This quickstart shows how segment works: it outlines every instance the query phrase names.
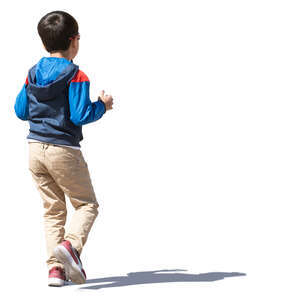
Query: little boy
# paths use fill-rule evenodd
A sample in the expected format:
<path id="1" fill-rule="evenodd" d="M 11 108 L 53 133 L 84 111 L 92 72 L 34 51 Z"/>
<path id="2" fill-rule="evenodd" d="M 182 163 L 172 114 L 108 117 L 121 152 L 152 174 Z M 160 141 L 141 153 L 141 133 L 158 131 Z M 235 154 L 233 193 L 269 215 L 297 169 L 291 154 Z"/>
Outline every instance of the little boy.
<path id="1" fill-rule="evenodd" d="M 93 188 L 87 164 L 81 152 L 79 142 L 83 139 L 82 132 L 82 125 L 96 121 L 101 118 L 106 111 L 112 109 L 113 99 L 111 95 L 105 95 L 103 90 L 97 102 L 91 102 L 89 95 L 89 89 L 90 83 L 88 78 L 72 60 L 78 54 L 79 44 L 78 22 L 68 13 L 61 11 L 54 11 L 45 15 L 38 24 L 38 32 L 46 50 L 50 53 L 50 57 L 43 57 L 29 71 L 24 85 L 17 97 L 14 108 L 18 118 L 29 121 L 30 129 L 27 137 L 29 144 L 29 169 L 42 199 L 44 207 L 44 221 L 47 250 L 47 264 L 49 269 L 48 286 L 62 286 L 68 278 L 75 283 L 84 283 L 87 279 L 79 256 L 86 241 L 91 228 L 98 214 L 98 203 Z M 66 217 L 67 213 L 66 208 L 65 195 L 69 198 L 75 210 L 67 232 L 65 230 Z"/>

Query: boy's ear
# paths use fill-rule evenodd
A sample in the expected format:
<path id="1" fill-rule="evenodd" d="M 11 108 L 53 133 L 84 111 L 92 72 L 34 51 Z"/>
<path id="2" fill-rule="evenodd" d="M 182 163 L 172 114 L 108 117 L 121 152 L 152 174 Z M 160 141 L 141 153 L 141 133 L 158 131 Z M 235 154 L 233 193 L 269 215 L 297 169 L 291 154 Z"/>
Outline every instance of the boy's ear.
<path id="1" fill-rule="evenodd" d="M 76 47 L 76 43 L 75 39 L 71 39 L 71 44 L 70 42 L 69 50 L 71 48 L 75 48 Z"/>

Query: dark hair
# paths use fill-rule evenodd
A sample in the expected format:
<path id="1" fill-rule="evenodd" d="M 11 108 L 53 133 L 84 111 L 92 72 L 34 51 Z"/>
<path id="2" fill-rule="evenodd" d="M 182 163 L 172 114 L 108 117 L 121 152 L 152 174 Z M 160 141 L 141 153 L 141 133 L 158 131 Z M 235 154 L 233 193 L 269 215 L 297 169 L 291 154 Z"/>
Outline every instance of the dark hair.
<path id="1" fill-rule="evenodd" d="M 54 11 L 45 15 L 39 22 L 37 27 L 39 35 L 47 51 L 51 53 L 51 52 L 61 50 L 63 51 L 68 49 L 71 42 L 70 37 L 75 37 L 78 33 L 78 24 L 76 20 L 69 14 L 63 11 Z"/>

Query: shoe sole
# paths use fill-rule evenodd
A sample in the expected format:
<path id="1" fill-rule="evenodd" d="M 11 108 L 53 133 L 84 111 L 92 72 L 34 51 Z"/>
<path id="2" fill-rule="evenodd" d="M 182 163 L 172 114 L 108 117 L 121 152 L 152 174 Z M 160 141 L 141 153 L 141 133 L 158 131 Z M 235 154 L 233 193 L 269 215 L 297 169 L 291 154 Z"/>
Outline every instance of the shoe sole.
<path id="1" fill-rule="evenodd" d="M 58 278 L 52 277 L 54 278 L 49 278 L 48 281 L 48 286 L 56 287 L 60 287 L 64 285 L 64 280 Z"/>
<path id="2" fill-rule="evenodd" d="M 54 254 L 57 259 L 64 264 L 64 265 L 67 270 L 69 277 L 71 281 L 78 284 L 82 284 L 86 282 L 86 279 L 78 265 L 77 265 L 72 257 L 68 251 L 64 246 L 58 245 L 54 250 Z"/>

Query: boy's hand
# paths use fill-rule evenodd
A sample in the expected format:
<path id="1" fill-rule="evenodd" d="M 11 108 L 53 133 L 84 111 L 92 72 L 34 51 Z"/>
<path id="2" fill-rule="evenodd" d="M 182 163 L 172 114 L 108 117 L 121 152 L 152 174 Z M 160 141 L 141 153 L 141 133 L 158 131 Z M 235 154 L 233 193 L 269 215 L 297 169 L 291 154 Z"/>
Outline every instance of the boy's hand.
<path id="1" fill-rule="evenodd" d="M 102 90 L 101 94 L 98 98 L 99 101 L 99 97 L 105 104 L 106 110 L 108 110 L 112 109 L 113 101 L 113 99 L 111 95 L 104 95 L 104 90 Z"/>

